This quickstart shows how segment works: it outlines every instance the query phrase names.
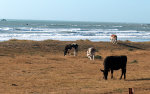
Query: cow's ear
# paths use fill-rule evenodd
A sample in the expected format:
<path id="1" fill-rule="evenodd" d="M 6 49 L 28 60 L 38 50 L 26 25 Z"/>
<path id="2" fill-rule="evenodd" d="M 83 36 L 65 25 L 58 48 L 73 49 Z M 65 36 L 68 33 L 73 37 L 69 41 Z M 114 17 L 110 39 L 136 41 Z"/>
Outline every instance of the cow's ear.
<path id="1" fill-rule="evenodd" d="M 104 72 L 104 70 L 100 69 L 101 72 Z"/>

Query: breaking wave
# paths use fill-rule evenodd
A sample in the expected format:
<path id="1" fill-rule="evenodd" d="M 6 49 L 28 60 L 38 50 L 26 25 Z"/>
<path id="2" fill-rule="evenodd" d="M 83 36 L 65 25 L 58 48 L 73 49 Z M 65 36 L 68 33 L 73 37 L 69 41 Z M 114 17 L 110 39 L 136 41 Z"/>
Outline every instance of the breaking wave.
<path id="1" fill-rule="evenodd" d="M 150 27 L 146 25 L 133 24 L 129 25 L 130 24 L 124 24 L 100 23 L 99 24 L 95 23 L 94 24 L 88 23 L 64 23 L 63 25 L 62 21 L 60 24 L 53 23 L 49 23 L 45 22 L 46 23 L 35 22 L 27 25 L 22 22 L 20 26 L 20 22 L 16 22 L 12 24 L 9 23 L 7 24 L 0 23 L 0 41 L 3 41 L 11 39 L 36 40 L 45 40 L 49 39 L 65 41 L 73 41 L 83 39 L 83 40 L 86 39 L 93 41 L 109 41 L 110 36 L 111 34 L 115 34 L 117 35 L 119 40 L 141 41 L 150 41 Z"/>

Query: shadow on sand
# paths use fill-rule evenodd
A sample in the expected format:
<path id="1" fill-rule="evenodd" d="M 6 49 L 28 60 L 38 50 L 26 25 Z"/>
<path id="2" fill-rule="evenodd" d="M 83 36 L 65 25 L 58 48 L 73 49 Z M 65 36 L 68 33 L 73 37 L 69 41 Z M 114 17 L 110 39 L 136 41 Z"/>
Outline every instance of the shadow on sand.
<path id="1" fill-rule="evenodd" d="M 139 79 L 134 79 L 124 80 L 127 81 L 139 81 L 150 80 L 150 78 L 141 78 Z"/>
<path id="2" fill-rule="evenodd" d="M 144 49 L 139 47 L 133 46 L 129 44 L 122 43 L 118 43 L 118 45 L 126 46 L 127 47 L 131 48 L 144 50 Z"/>

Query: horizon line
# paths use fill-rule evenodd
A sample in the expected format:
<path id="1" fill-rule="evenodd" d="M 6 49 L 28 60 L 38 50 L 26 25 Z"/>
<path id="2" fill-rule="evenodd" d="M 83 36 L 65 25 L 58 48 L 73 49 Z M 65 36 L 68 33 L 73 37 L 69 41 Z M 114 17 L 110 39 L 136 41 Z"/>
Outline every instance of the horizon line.
<path id="1" fill-rule="evenodd" d="M 111 21 L 90 21 L 76 20 L 54 20 L 46 19 L 48 20 L 44 19 L 11 19 L 7 18 L 9 19 L 5 18 L 0 18 L 0 20 L 4 19 L 9 20 L 22 20 L 29 21 L 27 20 L 38 21 L 57 21 L 64 22 L 62 21 L 67 22 L 89 22 L 93 23 L 91 22 L 96 23 L 124 23 L 129 24 L 127 23 L 136 24 L 150 24 L 150 21 L 149 23 L 145 22 L 127 22 L 115 21 L 117 22 Z"/>

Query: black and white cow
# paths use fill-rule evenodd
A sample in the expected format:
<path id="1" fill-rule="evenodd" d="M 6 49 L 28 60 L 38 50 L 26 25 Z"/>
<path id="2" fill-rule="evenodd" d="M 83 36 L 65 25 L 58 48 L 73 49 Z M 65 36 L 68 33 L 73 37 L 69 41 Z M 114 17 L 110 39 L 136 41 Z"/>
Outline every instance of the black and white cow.
<path id="1" fill-rule="evenodd" d="M 69 44 L 65 46 L 64 55 L 64 56 L 68 54 L 67 53 L 69 54 L 70 50 L 74 49 L 74 56 L 77 56 L 78 48 L 78 44 L 76 43 L 71 43 L 73 44 Z"/>
<path id="2" fill-rule="evenodd" d="M 88 47 L 87 53 L 87 57 L 91 59 L 89 60 L 94 60 L 95 56 L 96 49 L 94 47 L 90 47 L 89 49 Z"/>
<path id="3" fill-rule="evenodd" d="M 122 75 L 124 75 L 124 79 L 126 79 L 126 68 L 127 60 L 127 56 L 109 56 L 105 58 L 104 63 L 104 70 L 99 69 L 103 72 L 103 74 L 106 81 L 107 79 L 108 73 L 111 69 L 111 78 L 113 78 L 113 70 L 117 70 L 121 69 L 122 71 L 122 73 L 120 79 L 122 79 Z"/>

